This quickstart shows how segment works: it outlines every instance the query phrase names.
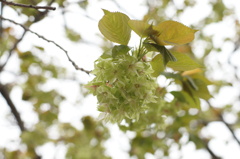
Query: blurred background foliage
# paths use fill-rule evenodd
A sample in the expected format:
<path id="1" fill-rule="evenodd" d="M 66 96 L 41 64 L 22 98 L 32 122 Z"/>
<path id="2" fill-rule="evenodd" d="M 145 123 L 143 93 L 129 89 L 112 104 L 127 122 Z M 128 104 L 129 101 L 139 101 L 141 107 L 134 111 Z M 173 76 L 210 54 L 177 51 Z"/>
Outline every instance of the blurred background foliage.
<path id="1" fill-rule="evenodd" d="M 235 7 L 226 1 L 218 0 L 206 0 L 207 7 L 199 10 L 200 17 L 191 16 L 189 10 L 197 9 L 201 1 L 189 0 L 178 2 L 175 0 L 146 0 L 141 3 L 148 10 L 142 18 L 151 22 L 156 23 L 171 19 L 175 20 L 199 30 L 194 41 L 187 45 L 171 47 L 171 50 L 186 54 L 206 68 L 189 74 L 199 89 L 195 91 L 190 89 L 188 79 L 185 79 L 181 72 L 167 71 L 160 75 L 158 79 L 164 79 L 164 84 L 160 83 L 158 94 L 163 97 L 162 106 L 152 104 L 146 116 L 141 117 L 139 121 L 127 120 L 118 126 L 123 133 L 133 132 L 133 136 L 129 138 L 130 148 L 128 152 L 129 156 L 141 159 L 150 154 L 156 158 L 174 158 L 174 152 L 189 144 L 194 145 L 195 151 L 202 150 L 208 158 L 217 159 L 224 158 L 229 159 L 230 157 L 219 152 L 215 142 L 216 138 L 206 131 L 212 123 L 221 123 L 230 135 L 227 141 L 222 141 L 226 146 L 233 142 L 240 155 L 239 121 L 240 113 L 240 99 L 239 82 L 240 75 L 238 58 L 239 60 L 240 34 L 239 12 L 238 14 Z M 88 97 L 82 81 L 76 78 L 77 74 L 75 70 L 67 69 L 59 64 L 46 50 L 46 46 L 35 45 L 24 51 L 18 46 L 25 41 L 24 37 L 28 34 L 26 30 L 21 30 L 0 18 L 0 90 L 1 94 L 0 107 L 9 107 L 9 111 L 4 118 L 11 124 L 20 129 L 19 134 L 18 146 L 11 147 L 0 145 L 0 158 L 12 159 L 17 158 L 24 159 L 31 158 L 48 158 L 48 154 L 40 153 L 39 148 L 50 143 L 56 147 L 61 146 L 64 150 L 63 158 L 81 159 L 100 158 L 112 158 L 107 153 L 105 144 L 111 136 L 109 132 L 109 125 L 101 122 L 92 116 L 79 117 L 77 125 L 72 123 L 59 120 L 60 106 L 68 100 L 62 92 L 56 88 L 49 87 L 49 83 L 70 81 L 74 83 L 79 94 L 78 100 L 83 100 Z M 78 45 L 81 43 L 89 45 L 95 45 L 94 41 L 90 42 L 69 24 L 67 24 L 66 13 L 70 12 L 68 7 L 74 5 L 76 9 L 80 10 L 86 18 L 92 19 L 88 14 L 89 7 L 106 0 L 97 0 L 93 1 L 83 0 L 72 1 L 62 0 L 17 0 L 16 3 L 36 5 L 56 6 L 60 16 L 64 19 L 64 23 L 61 27 L 66 39 Z M 39 10 L 7 5 L 1 1 L 1 16 L 17 21 L 27 28 L 42 22 L 49 14 L 50 10 Z M 20 113 L 25 101 L 31 107 L 34 124 L 25 123 L 27 117 Z M 113 46 L 106 39 L 102 39 L 100 44 L 96 44 L 103 52 Z M 22 20 L 12 19 L 5 11 L 11 7 Z M 111 3 L 127 14 L 129 11 L 122 6 L 120 1 L 111 0 Z M 17 89 L 21 91 L 21 103 L 16 102 L 12 92 Z M 223 23 L 231 24 L 228 30 L 220 30 Z M 183 17 L 188 15 L 191 20 L 182 22 Z M 192 98 L 187 94 L 193 94 L 201 99 Z M 81 101 L 74 101 L 72 105 L 80 105 Z M 183 89 L 172 90 L 172 86 Z M 177 158 L 185 157 L 180 153 Z M 230 95 L 223 99 L 222 95 Z M 207 89 L 207 84 L 210 91 L 210 95 Z M 200 78 L 202 82 L 196 81 Z M 86 22 L 81 25 L 88 25 Z M 90 29 L 84 32 L 91 32 Z M 134 10 L 130 12 L 139 12 Z"/>

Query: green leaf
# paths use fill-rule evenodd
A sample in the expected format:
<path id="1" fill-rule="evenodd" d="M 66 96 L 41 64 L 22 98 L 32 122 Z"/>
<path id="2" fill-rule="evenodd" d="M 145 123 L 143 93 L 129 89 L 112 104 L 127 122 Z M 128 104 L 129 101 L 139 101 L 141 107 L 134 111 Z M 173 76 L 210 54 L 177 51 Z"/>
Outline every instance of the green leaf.
<path id="1" fill-rule="evenodd" d="M 195 143 L 196 147 L 196 149 L 201 149 L 205 147 L 207 145 L 205 145 L 203 141 L 202 143 L 202 137 L 201 139 L 198 135 L 191 133 L 190 133 L 189 137 L 189 141 L 191 141 Z"/>
<path id="2" fill-rule="evenodd" d="M 201 65 L 197 63 L 187 55 L 182 53 L 171 52 L 173 55 L 174 56 L 176 57 L 177 61 L 174 62 L 170 61 L 167 63 L 167 67 L 169 67 L 176 71 L 183 71 L 192 70 L 198 68 L 202 68 L 202 66 Z"/>
<path id="3" fill-rule="evenodd" d="M 195 73 L 197 74 L 193 74 L 192 73 L 191 78 L 196 79 L 198 79 L 202 81 L 207 85 L 209 85 L 214 84 L 206 78 L 202 73 Z"/>
<path id="4" fill-rule="evenodd" d="M 109 13 L 111 13 L 111 12 L 105 9 L 102 9 L 105 15 Z"/>
<path id="5" fill-rule="evenodd" d="M 145 43 L 145 46 L 147 46 L 147 48 L 151 50 L 148 51 L 152 50 L 150 51 L 154 51 L 156 50 L 162 54 L 163 58 L 164 65 L 165 65 L 170 61 L 177 61 L 177 59 L 170 53 L 168 49 L 167 49 L 163 46 L 151 43 Z M 149 46 L 146 45 L 149 45 L 151 46 L 149 48 Z M 152 45 L 153 48 L 151 48 Z"/>
<path id="6" fill-rule="evenodd" d="M 47 129 L 44 129 L 42 125 L 38 124 L 37 126 L 36 124 L 36 129 L 30 132 L 31 131 L 24 131 L 21 135 L 22 141 L 28 145 L 34 147 L 39 146 L 37 145 L 42 145 L 48 141 L 46 130 Z"/>
<path id="7" fill-rule="evenodd" d="M 201 98 L 207 100 L 213 96 L 209 93 L 206 83 L 199 79 L 194 79 L 194 81 L 196 85 L 198 88 L 197 92 L 196 90 L 195 93 L 196 95 Z"/>
<path id="8" fill-rule="evenodd" d="M 169 20 L 171 21 L 165 21 L 161 23 L 160 22 L 157 26 L 153 26 L 153 29 L 159 32 L 159 36 L 158 37 L 154 36 L 154 40 L 157 44 L 162 45 L 180 45 L 185 44 L 191 42 L 194 38 L 194 34 L 197 30 L 192 29 L 178 22 Z"/>
<path id="9" fill-rule="evenodd" d="M 112 57 L 114 58 L 119 55 L 123 55 L 127 54 L 127 53 L 130 49 L 131 48 L 125 45 L 117 45 L 113 47 L 112 52 Z"/>
<path id="10" fill-rule="evenodd" d="M 191 86 L 195 91 L 198 91 L 199 89 L 197 85 L 195 83 L 191 77 L 187 76 L 187 78 L 186 76 L 187 80 Z"/>
<path id="11" fill-rule="evenodd" d="M 78 4 L 81 8 L 86 9 L 89 4 L 88 0 L 81 0 L 83 1 L 79 1 Z"/>
<path id="12" fill-rule="evenodd" d="M 65 30 L 66 35 L 71 41 L 76 42 L 80 41 L 81 39 L 81 38 L 80 34 L 73 30 L 69 28 L 66 28 L 66 32 Z"/>
<path id="13" fill-rule="evenodd" d="M 159 54 L 155 56 L 150 63 L 152 67 L 152 68 L 154 71 L 154 73 L 152 73 L 153 78 L 154 77 L 158 77 L 161 73 L 162 72 L 164 71 L 165 67 L 163 62 L 163 58 L 161 54 Z"/>
<path id="14" fill-rule="evenodd" d="M 182 81 L 182 77 L 179 73 L 167 72 L 162 72 L 161 74 L 165 76 L 166 78 L 170 79 L 174 79 L 175 83 L 177 82 L 178 83 Z"/>
<path id="15" fill-rule="evenodd" d="M 181 92 L 177 91 L 174 91 L 170 92 L 170 93 L 181 102 L 186 103 L 192 107 L 199 108 L 200 108 L 200 103 L 197 101 L 186 92 L 184 91 L 179 91 Z"/>
<path id="16" fill-rule="evenodd" d="M 40 46 L 33 46 L 36 48 L 41 51 L 44 51 L 44 48 Z"/>
<path id="17" fill-rule="evenodd" d="M 143 38 L 149 36 L 148 28 L 151 26 L 146 22 L 138 20 L 129 20 L 128 23 L 132 30 L 141 37 Z"/>
<path id="18" fill-rule="evenodd" d="M 213 96 L 209 93 L 207 86 L 207 84 L 203 81 L 199 79 L 193 79 L 190 77 L 188 77 L 185 83 L 186 87 L 187 85 L 186 91 L 190 93 L 191 94 L 193 95 L 191 96 L 196 96 L 203 99 L 207 100 Z M 189 79 L 190 78 L 193 80 L 189 81 Z"/>
<path id="19" fill-rule="evenodd" d="M 109 49 L 105 51 L 104 52 L 101 56 L 101 58 L 105 59 L 108 58 L 112 58 L 112 49 Z"/>
<path id="20" fill-rule="evenodd" d="M 117 43 L 124 45 L 127 45 L 130 39 L 131 33 L 131 29 L 128 24 L 129 19 L 130 20 L 128 16 L 122 13 L 118 12 L 110 12 L 106 10 L 103 10 L 105 14 L 101 20 L 99 22 L 98 26 L 100 31 L 105 37 L 106 38 L 111 41 Z"/>

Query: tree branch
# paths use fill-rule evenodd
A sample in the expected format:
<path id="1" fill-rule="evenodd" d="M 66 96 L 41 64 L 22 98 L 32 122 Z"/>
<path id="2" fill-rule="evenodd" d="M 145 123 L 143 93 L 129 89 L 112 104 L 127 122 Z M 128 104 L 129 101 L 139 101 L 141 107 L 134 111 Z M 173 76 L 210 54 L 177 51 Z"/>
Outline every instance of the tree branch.
<path id="1" fill-rule="evenodd" d="M 10 108 L 17 122 L 19 127 L 22 132 L 25 131 L 24 123 L 23 122 L 18 111 L 17 110 L 9 95 L 9 93 L 6 86 L 5 86 L 0 83 L 0 92 L 6 101 Z"/>
<path id="2" fill-rule="evenodd" d="M 48 12 L 50 10 L 45 10 L 44 12 L 40 12 L 35 16 L 34 17 L 34 22 L 33 20 L 32 24 L 37 22 L 41 20 Z M 54 3 L 55 0 L 51 0 L 48 4 L 49 6 L 53 4 L 51 3 Z M 28 25 L 28 27 L 29 27 L 29 26 Z"/>
<path id="3" fill-rule="evenodd" d="M 232 135 L 234 139 L 235 139 L 239 146 L 240 146 L 240 140 L 239 140 L 234 132 L 234 131 L 231 127 L 224 119 L 222 114 L 221 113 L 217 113 L 218 116 L 221 122 L 225 123 L 224 124 L 230 132 Z M 209 101 L 207 101 L 208 104 L 211 109 L 214 109 L 212 105 L 211 105 Z"/>
<path id="4" fill-rule="evenodd" d="M 9 106 L 11 110 L 11 111 L 15 118 L 17 122 L 18 126 L 22 132 L 26 131 L 26 128 L 24 127 L 24 123 L 21 118 L 19 113 L 16 108 L 16 107 L 10 97 L 9 94 L 8 90 L 6 85 L 2 85 L 0 82 L 0 92 L 5 100 Z M 41 159 L 41 155 L 40 157 L 35 151 L 34 149 L 33 152 L 35 155 L 34 159 Z"/>
<path id="5" fill-rule="evenodd" d="M 40 9 L 53 10 L 57 10 L 56 9 L 55 7 L 45 6 L 37 6 L 33 5 L 21 4 L 9 1 L 4 0 L 0 0 L 1 2 L 7 5 L 17 6 L 17 7 L 32 8 L 37 10 Z"/>
<path id="6" fill-rule="evenodd" d="M 0 72 L 1 72 L 9 60 L 11 56 L 13 51 L 17 48 L 17 45 L 21 42 L 25 35 L 27 31 L 25 29 L 24 32 L 21 37 L 22 38 L 20 38 L 14 43 L 13 47 L 9 50 L 9 54 L 6 61 L 2 64 L 0 66 Z M 42 17 L 44 17 L 48 12 L 48 10 L 43 11 L 45 12 L 40 12 L 33 18 L 35 18 L 33 22 L 32 23 L 35 23 L 42 19 Z M 56 0 L 51 0 L 48 4 L 49 6 L 53 4 L 52 3 Z M 3 11 L 3 5 L 4 5 L 1 1 L 2 0 L 0 0 L 1 4 L 2 8 L 1 11 Z M 2 20 L 0 17 L 0 22 L 2 25 Z M 31 22 L 28 26 L 28 28 L 31 24 Z M 4 29 L 2 28 L 0 28 L 0 30 L 2 31 L 1 29 Z M 1 13 L 0 16 L 3 16 Z M 3 32 L 0 33 L 1 34 Z"/>
<path id="7" fill-rule="evenodd" d="M 2 20 L 0 20 L 0 39 L 2 36 L 3 29 L 2 26 Z M 5 4 L 1 3 L 0 4 L 0 13 L 1 17 L 3 13 L 3 5 Z"/>
<path id="8" fill-rule="evenodd" d="M 204 136 L 199 135 L 198 136 L 201 140 L 205 148 L 211 156 L 212 159 L 221 159 L 223 158 L 218 156 L 210 149 L 209 144 L 209 139 L 207 138 L 202 137 Z M 204 124 L 202 125 L 206 126 L 211 122 L 209 121 L 205 121 L 207 120 L 200 119 L 199 121 L 201 125 Z"/>
<path id="9" fill-rule="evenodd" d="M 55 42 L 51 40 L 45 38 L 44 36 L 40 35 L 37 33 L 33 31 L 21 24 L 9 19 L 5 18 L 0 15 L 0 18 L 4 20 L 8 21 L 16 25 L 20 26 L 26 31 L 28 31 L 40 38 L 48 42 L 53 44 L 60 49 L 65 53 L 68 59 L 68 61 L 70 61 L 76 70 L 79 70 L 84 72 L 88 74 L 92 71 L 89 71 L 79 67 L 70 57 L 68 54 L 68 52 L 61 46 Z"/>
<path id="10" fill-rule="evenodd" d="M 222 158 L 215 155 L 215 154 L 210 148 L 208 144 L 208 142 L 205 142 L 203 141 L 207 151 L 208 151 L 212 158 L 213 159 L 222 159 Z"/>
<path id="11" fill-rule="evenodd" d="M 222 114 L 219 114 L 220 121 L 222 121 L 231 133 L 233 137 L 240 147 L 240 140 L 239 140 L 234 132 L 234 131 L 231 127 L 223 118 Z"/>
<path id="12" fill-rule="evenodd" d="M 3 69 L 9 60 L 13 52 L 17 47 L 17 46 L 22 40 L 26 33 L 26 31 L 24 31 L 21 37 L 22 38 L 20 38 L 15 42 L 13 46 L 9 51 L 8 57 L 7 58 L 5 62 L 1 65 L 0 66 L 0 72 L 4 71 L 3 70 Z"/>

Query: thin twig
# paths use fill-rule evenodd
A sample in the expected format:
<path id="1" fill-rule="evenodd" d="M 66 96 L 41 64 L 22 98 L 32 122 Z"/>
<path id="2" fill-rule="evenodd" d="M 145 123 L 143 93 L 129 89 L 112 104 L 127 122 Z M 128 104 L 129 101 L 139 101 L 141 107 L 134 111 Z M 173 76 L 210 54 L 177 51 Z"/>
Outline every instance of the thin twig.
<path id="1" fill-rule="evenodd" d="M 0 20 L 0 39 L 2 36 L 3 29 L 2 26 L 2 20 Z M 0 2 L 1 7 L 0 5 L 0 14 L 2 17 L 3 11 L 3 5 L 5 4 L 1 3 Z"/>
<path id="2" fill-rule="evenodd" d="M 33 5 L 23 4 L 13 2 L 4 0 L 0 0 L 1 2 L 7 5 L 17 6 L 17 7 L 32 8 L 37 10 L 40 9 L 53 10 L 57 10 L 56 9 L 55 7 L 45 6 L 37 6 Z"/>
<path id="3" fill-rule="evenodd" d="M 205 145 L 206 149 L 209 153 L 211 155 L 212 159 L 222 159 L 222 157 L 220 157 L 216 156 L 214 152 L 211 150 L 209 146 L 208 141 L 206 141 L 202 140 L 204 145 Z"/>
<path id="4" fill-rule="evenodd" d="M 44 10 L 46 11 L 40 12 L 36 15 L 34 17 L 34 21 L 31 22 L 33 23 L 29 24 L 31 25 L 41 20 L 44 16 L 48 14 L 49 10 Z M 48 4 L 48 6 L 52 5 L 55 1 L 56 0 L 51 0 Z M 27 26 L 29 27 L 31 26 Z"/>
<path id="5" fill-rule="evenodd" d="M 221 122 L 223 122 L 228 129 L 232 135 L 234 139 L 235 139 L 239 146 L 240 146 L 240 140 L 239 140 L 234 132 L 234 131 L 231 127 L 224 119 L 222 114 L 220 113 L 217 114 Z M 214 109 L 212 105 L 211 105 L 209 101 L 207 101 L 208 104 L 211 109 Z"/>
<path id="6" fill-rule="evenodd" d="M 222 114 L 219 114 L 219 117 L 220 119 L 225 125 L 231 133 L 233 137 L 240 147 L 240 141 L 237 137 L 230 125 L 224 120 Z"/>
<path id="7" fill-rule="evenodd" d="M 25 131 L 24 123 L 23 122 L 18 111 L 17 110 L 9 95 L 9 93 L 6 86 L 5 86 L 0 83 L 0 92 L 6 101 L 8 105 L 9 105 L 12 112 L 17 122 L 19 127 L 22 132 Z"/>
<path id="8" fill-rule="evenodd" d="M 112 0 L 113 3 L 120 9 L 129 15 L 133 18 L 135 18 L 135 16 L 130 13 L 124 8 L 115 0 Z"/>
<path id="9" fill-rule="evenodd" d="M 9 54 L 6 61 L 1 65 L 0 66 L 0 72 L 1 72 L 9 60 L 11 56 L 13 51 L 17 48 L 17 45 L 21 42 L 25 35 L 27 31 L 25 29 L 24 32 L 21 37 L 21 38 L 16 41 L 13 46 L 9 51 Z M 45 12 L 40 12 L 34 17 L 34 21 L 28 25 L 28 27 L 33 23 L 35 23 L 41 20 L 43 16 L 44 17 L 48 12 L 48 10 L 43 11 Z M 54 3 L 55 0 L 51 0 L 48 4 L 49 6 L 53 4 L 51 3 Z M 3 5 L 5 4 L 1 3 L 3 7 Z M 2 18 L 1 21 L 2 23 Z"/>
<path id="10" fill-rule="evenodd" d="M 26 31 L 25 29 L 21 37 L 22 38 L 20 38 L 15 42 L 13 46 L 9 51 L 9 53 L 7 58 L 5 62 L 1 65 L 0 66 L 0 72 L 2 72 L 5 66 L 8 62 L 10 58 L 11 57 L 13 52 L 17 47 L 17 46 L 22 40 L 26 33 Z"/>
<path id="11" fill-rule="evenodd" d="M 8 21 L 16 25 L 18 25 L 22 27 L 25 31 L 28 31 L 42 39 L 48 42 L 53 44 L 60 49 L 65 53 L 68 59 L 72 64 L 76 70 L 79 70 L 84 72 L 88 74 L 92 71 L 89 71 L 79 67 L 70 57 L 68 54 L 68 52 L 61 46 L 55 42 L 51 40 L 45 38 L 44 36 L 40 35 L 37 33 L 31 30 L 23 25 L 16 22 L 12 20 L 5 18 L 1 16 L 0 17 L 2 19 Z"/>

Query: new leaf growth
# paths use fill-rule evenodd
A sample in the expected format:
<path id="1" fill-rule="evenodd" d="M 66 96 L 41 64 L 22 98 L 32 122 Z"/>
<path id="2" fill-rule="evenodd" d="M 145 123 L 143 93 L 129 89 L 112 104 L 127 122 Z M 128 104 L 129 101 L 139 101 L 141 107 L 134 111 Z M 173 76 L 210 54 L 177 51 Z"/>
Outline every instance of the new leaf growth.
<path id="1" fill-rule="evenodd" d="M 178 71 L 184 71 L 202 67 L 186 55 L 169 51 L 164 45 L 181 45 L 191 42 L 194 38 L 194 33 L 198 30 L 194 30 L 178 22 L 169 20 L 158 24 L 159 25 L 148 24 L 146 21 L 132 20 L 126 15 L 122 13 L 103 10 L 105 15 L 103 17 L 99 22 L 98 26 L 100 31 L 106 39 L 121 45 L 116 45 L 110 50 L 105 52 L 95 63 L 95 69 L 91 72 L 97 76 L 86 85 L 92 94 L 98 97 L 98 110 L 102 112 L 101 117 L 108 121 L 120 123 L 123 119 L 139 119 L 140 115 L 144 115 L 152 105 L 154 103 L 161 107 L 164 99 L 158 94 L 158 85 L 155 77 L 159 76 L 164 70 L 166 66 Z M 141 41 L 139 46 L 136 50 L 128 46 L 132 30 L 141 37 Z M 156 55 L 149 61 L 144 60 L 144 56 L 151 52 L 154 52 Z M 172 93 L 176 95 L 178 93 Z"/>

